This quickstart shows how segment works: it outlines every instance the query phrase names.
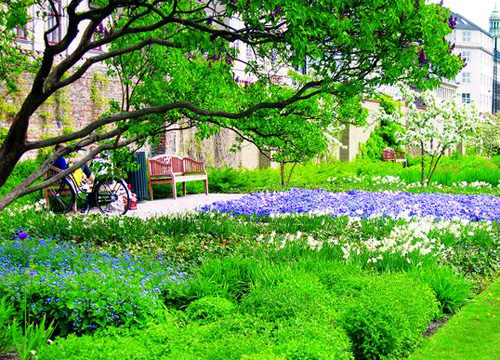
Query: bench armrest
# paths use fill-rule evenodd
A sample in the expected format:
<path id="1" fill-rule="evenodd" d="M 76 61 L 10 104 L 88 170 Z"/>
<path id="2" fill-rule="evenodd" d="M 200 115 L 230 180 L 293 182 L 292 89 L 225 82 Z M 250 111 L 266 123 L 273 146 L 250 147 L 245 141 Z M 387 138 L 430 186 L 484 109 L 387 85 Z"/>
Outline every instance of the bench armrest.
<path id="1" fill-rule="evenodd" d="M 160 161 L 151 159 L 149 161 L 149 169 L 150 173 L 149 174 L 151 178 L 156 177 L 171 177 L 173 176 L 172 172 L 172 168 L 171 164 L 166 164 Z"/>

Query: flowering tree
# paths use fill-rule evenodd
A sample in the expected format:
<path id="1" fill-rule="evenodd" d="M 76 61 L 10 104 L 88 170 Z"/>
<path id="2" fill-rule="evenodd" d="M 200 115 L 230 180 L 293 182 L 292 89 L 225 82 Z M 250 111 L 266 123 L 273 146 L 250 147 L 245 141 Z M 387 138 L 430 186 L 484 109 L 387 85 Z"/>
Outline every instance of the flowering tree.
<path id="1" fill-rule="evenodd" d="M 479 128 L 479 133 L 477 138 L 478 142 L 478 148 L 483 151 L 486 155 L 491 156 L 500 154 L 500 113 L 493 114 L 488 114 L 486 118 L 488 120 Z"/>
<path id="2" fill-rule="evenodd" d="M 4 185 L 22 156 L 30 151 L 49 148 L 66 141 L 70 145 L 56 152 L 18 186 L 0 200 L 0 211 L 17 198 L 51 185 L 60 180 L 102 151 L 122 147 L 162 132 L 196 126 L 201 132 L 212 133 L 219 127 L 225 127 L 229 120 L 244 119 L 258 111 L 274 109 L 282 110 L 295 103 L 325 93 L 348 98 L 369 92 L 383 84 L 391 84 L 402 78 L 411 79 L 415 86 L 422 87 L 437 85 L 442 77 L 455 77 L 463 63 L 454 55 L 445 37 L 454 26 L 449 9 L 421 0 L 314 0 L 242 0 L 66 0 L 62 9 L 56 0 L 10 0 L 0 4 L 0 82 L 12 92 L 17 91 L 16 76 L 27 70 L 33 75 L 28 90 L 8 124 L 9 129 L 0 146 L 0 188 Z M 126 85 L 135 79 L 140 79 L 137 90 L 127 95 L 127 99 L 93 122 L 75 131 L 43 139 L 28 139 L 33 116 L 56 92 L 72 85 L 97 64 L 106 64 Z M 234 47 L 236 41 L 250 47 L 259 58 L 277 57 L 290 69 L 302 66 L 306 59 L 315 76 L 314 80 L 295 88 L 286 98 L 279 94 L 255 97 L 233 81 L 232 62 L 238 61 Z M 44 49 L 38 52 L 23 49 L 16 42 L 14 30 L 26 28 L 30 6 L 36 6 L 37 20 L 49 23 L 43 35 Z M 49 179 L 36 183 L 56 159 L 79 149 L 88 149 L 90 144 L 97 144 L 70 168 Z M 249 75 L 270 82 L 272 75 L 250 60 L 247 65 Z M 54 31 L 62 35 L 59 41 L 52 41 Z M 230 18 L 238 18 L 242 26 L 234 26 Z M 259 88 L 266 95 L 267 84 L 263 81 Z M 123 66 L 116 66 L 115 59 L 124 59 Z"/>
<path id="3" fill-rule="evenodd" d="M 484 120 L 473 105 L 459 103 L 455 97 L 442 101 L 438 100 L 434 92 L 426 91 L 419 93 L 412 90 L 407 86 L 401 84 L 400 89 L 407 107 L 406 112 L 396 111 L 392 115 L 382 114 L 381 118 L 386 118 L 399 123 L 405 127 L 405 132 L 398 134 L 402 143 L 419 148 L 421 155 L 421 185 L 429 185 L 440 160 L 447 150 L 461 143 L 463 144 L 473 139 Z M 416 106 L 418 98 L 424 103 L 423 107 Z M 426 155 L 430 158 L 426 172 Z"/>

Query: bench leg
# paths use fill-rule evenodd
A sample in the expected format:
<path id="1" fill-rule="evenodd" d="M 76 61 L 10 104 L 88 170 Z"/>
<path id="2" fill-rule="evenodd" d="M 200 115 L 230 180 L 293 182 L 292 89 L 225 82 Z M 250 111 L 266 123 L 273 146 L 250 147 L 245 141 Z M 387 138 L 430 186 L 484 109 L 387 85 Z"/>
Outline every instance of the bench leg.
<path id="1" fill-rule="evenodd" d="M 172 180 L 172 187 L 173 199 L 177 199 L 176 184 L 174 180 Z"/>
<path id="2" fill-rule="evenodd" d="M 150 179 L 148 183 L 149 191 L 150 198 L 151 200 L 155 199 L 153 197 L 153 189 L 151 180 Z"/>
<path id="3" fill-rule="evenodd" d="M 186 182 L 183 182 L 183 196 L 186 196 Z"/>
<path id="4" fill-rule="evenodd" d="M 49 209 L 50 204 L 49 203 L 49 198 L 47 189 L 45 189 L 47 188 L 43 189 L 43 192 L 46 204 L 46 208 Z"/>
<path id="5" fill-rule="evenodd" d="M 208 179 L 206 179 L 205 181 L 204 179 L 205 194 L 207 195 L 209 194 L 208 189 Z"/>

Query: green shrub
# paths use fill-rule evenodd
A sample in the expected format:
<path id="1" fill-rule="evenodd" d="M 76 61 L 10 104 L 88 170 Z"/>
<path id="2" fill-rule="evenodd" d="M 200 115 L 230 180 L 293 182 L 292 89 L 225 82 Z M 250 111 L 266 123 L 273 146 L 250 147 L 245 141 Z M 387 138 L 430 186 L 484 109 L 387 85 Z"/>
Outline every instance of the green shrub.
<path id="1" fill-rule="evenodd" d="M 378 160 L 382 160 L 383 149 L 390 148 L 401 150 L 401 145 L 397 137 L 396 133 L 405 131 L 403 127 L 387 119 L 383 119 L 380 125 L 376 127 L 365 144 L 362 144 L 360 148 L 360 157 L 365 159 Z"/>
<path id="2" fill-rule="evenodd" d="M 307 274 L 299 274 L 295 273 L 296 276 L 291 275 L 291 278 L 284 280 L 283 282 L 268 286 L 258 286 L 252 289 L 249 294 L 242 299 L 241 306 L 242 311 L 258 316 L 269 321 L 279 321 L 288 319 L 305 318 L 314 318 L 318 319 L 322 318 L 326 321 L 334 321 L 336 315 L 332 308 L 331 300 L 326 289 L 315 276 Z"/>
<path id="3" fill-rule="evenodd" d="M 19 162 L 13 170 L 11 174 L 8 178 L 6 182 L 0 189 L 0 199 L 7 194 L 17 186 L 36 170 L 42 163 L 42 159 L 37 159 L 35 160 L 27 160 Z M 33 204 L 41 198 L 40 192 L 35 192 L 25 196 L 17 200 L 15 204 L 21 205 L 26 204 Z"/>
<path id="4" fill-rule="evenodd" d="M 206 322 L 211 322 L 220 318 L 224 316 L 233 314 L 237 311 L 237 307 L 234 303 L 227 299 L 216 297 L 208 296 L 194 301 L 190 303 L 186 310 L 186 314 L 193 320 L 200 320 Z"/>
<path id="5" fill-rule="evenodd" d="M 437 310 L 437 303 L 432 292 L 427 286 L 412 280 L 408 276 L 396 275 L 386 275 L 382 276 L 374 276 L 352 287 L 351 295 L 338 297 L 337 302 L 341 317 L 341 324 L 351 339 L 354 354 L 357 359 L 373 360 L 378 359 L 399 359 L 408 354 L 419 344 L 422 334 L 436 314 Z"/>
<path id="6" fill-rule="evenodd" d="M 112 329 L 90 336 L 76 337 L 71 335 L 64 339 L 60 338 L 52 345 L 42 350 L 40 358 L 46 360 L 64 359 L 81 360 L 119 360 L 123 359 L 134 360 L 156 359 L 161 360 L 237 360 L 241 359 L 252 360 L 272 359 L 277 360 L 353 360 L 348 339 L 342 329 L 324 323 L 300 322 L 277 324 L 269 323 L 248 315 L 235 314 L 221 318 L 215 322 L 205 325 L 194 323 L 179 327 L 171 320 L 161 324 L 151 325 L 141 330 L 130 330 L 126 331 Z"/>
<path id="7" fill-rule="evenodd" d="M 284 355 L 287 360 L 314 360 L 318 359 L 341 360 L 353 360 L 350 342 L 344 330 L 336 325 L 320 317 L 314 320 L 308 319 L 293 319 L 284 324 L 280 324 L 278 328 L 273 334 L 279 347 L 279 352 Z"/>

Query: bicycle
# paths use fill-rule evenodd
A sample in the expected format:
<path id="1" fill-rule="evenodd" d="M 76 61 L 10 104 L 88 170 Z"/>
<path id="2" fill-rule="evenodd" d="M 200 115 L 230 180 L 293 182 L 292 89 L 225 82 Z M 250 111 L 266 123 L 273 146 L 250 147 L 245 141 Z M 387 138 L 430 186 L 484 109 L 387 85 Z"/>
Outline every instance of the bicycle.
<path id="1" fill-rule="evenodd" d="M 45 197 L 49 211 L 67 213 L 71 211 L 76 214 L 79 201 L 85 205 L 79 210 L 83 213 L 88 213 L 92 207 L 97 207 L 102 214 L 113 214 L 125 215 L 129 209 L 130 205 L 130 193 L 127 185 L 122 178 L 105 176 L 100 178 L 93 183 L 90 190 L 86 187 L 82 185 L 82 182 L 76 180 L 73 174 L 71 174 L 46 188 Z M 51 166 L 47 177 L 53 176 L 62 170 Z"/>

